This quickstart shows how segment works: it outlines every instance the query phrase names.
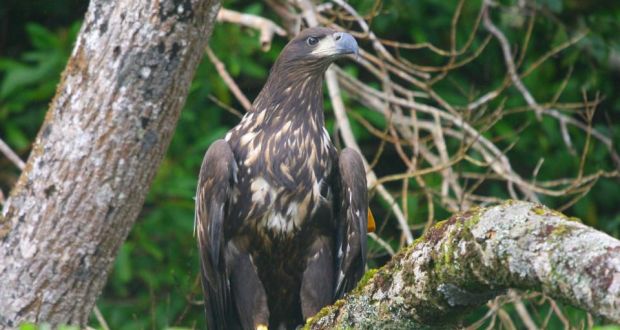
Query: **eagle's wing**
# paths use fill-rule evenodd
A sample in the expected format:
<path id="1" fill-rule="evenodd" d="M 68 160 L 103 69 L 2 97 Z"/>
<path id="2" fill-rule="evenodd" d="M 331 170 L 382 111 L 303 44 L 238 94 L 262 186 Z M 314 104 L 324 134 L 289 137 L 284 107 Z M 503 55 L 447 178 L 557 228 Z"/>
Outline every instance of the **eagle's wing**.
<path id="1" fill-rule="evenodd" d="M 336 243 L 337 255 L 336 259 L 337 271 L 335 298 L 339 299 L 347 292 L 353 289 L 364 273 L 366 261 L 367 219 L 368 201 L 365 171 L 361 157 L 355 150 L 347 148 L 341 151 L 339 158 L 339 179 L 340 183 L 336 203 L 339 203 L 338 212 L 338 233 Z"/>
<path id="2" fill-rule="evenodd" d="M 224 231 L 226 212 L 233 185 L 236 180 L 236 163 L 230 147 L 226 141 L 220 139 L 211 145 L 204 157 L 200 171 L 196 195 L 195 222 L 201 267 L 201 279 L 205 302 L 206 314 L 208 329 L 228 329 L 227 323 L 233 310 L 227 271 L 223 254 L 224 246 Z"/>

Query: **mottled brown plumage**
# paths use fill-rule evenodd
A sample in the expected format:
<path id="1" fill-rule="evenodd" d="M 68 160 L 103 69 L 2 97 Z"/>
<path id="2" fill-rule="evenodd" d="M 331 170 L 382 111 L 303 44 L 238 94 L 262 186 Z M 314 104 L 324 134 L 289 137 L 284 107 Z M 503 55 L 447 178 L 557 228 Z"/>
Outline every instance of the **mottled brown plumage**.
<path id="1" fill-rule="evenodd" d="M 241 122 L 227 134 L 225 140 L 218 140 L 207 151 L 201 168 L 196 198 L 196 224 L 201 262 L 202 281 L 209 329 L 254 329 L 262 324 L 271 328 L 294 328 L 320 309 L 352 289 L 364 272 L 366 251 L 367 194 L 364 168 L 360 157 L 354 150 L 344 149 L 339 156 L 324 127 L 322 87 L 322 77 L 329 64 L 343 55 L 357 52 L 357 45 L 350 35 L 324 28 L 306 29 L 285 47 L 273 67 L 266 84 Z"/>

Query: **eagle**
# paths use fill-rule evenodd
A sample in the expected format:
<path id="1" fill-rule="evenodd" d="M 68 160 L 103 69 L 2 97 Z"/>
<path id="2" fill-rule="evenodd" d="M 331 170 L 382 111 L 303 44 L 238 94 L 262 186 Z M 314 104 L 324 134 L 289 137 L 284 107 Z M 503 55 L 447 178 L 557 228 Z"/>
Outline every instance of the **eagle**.
<path id="1" fill-rule="evenodd" d="M 208 329 L 292 329 L 302 324 L 322 308 L 340 298 L 357 284 L 365 270 L 368 215 L 368 201 L 365 171 L 361 156 L 354 149 L 346 148 L 339 152 L 332 143 L 325 127 L 323 108 L 322 78 L 330 63 L 349 54 L 358 54 L 357 42 L 350 34 L 320 27 L 305 29 L 286 45 L 277 59 L 263 88 L 239 124 L 208 148 L 200 169 L 196 197 L 195 224 L 201 267 L 201 278 Z"/>

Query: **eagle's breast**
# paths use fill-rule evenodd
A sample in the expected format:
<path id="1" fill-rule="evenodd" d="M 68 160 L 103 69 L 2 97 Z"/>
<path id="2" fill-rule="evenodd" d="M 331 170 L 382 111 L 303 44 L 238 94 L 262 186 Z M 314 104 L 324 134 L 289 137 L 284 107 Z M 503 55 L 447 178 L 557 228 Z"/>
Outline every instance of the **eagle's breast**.
<path id="1" fill-rule="evenodd" d="M 243 227 L 249 228 L 261 235 L 290 237 L 301 230 L 319 209 L 326 208 L 331 209 L 331 188 L 328 181 L 333 168 L 333 162 L 336 153 L 329 137 L 322 124 L 312 119 L 295 120 L 301 116 L 290 116 L 282 115 L 268 118 L 265 111 L 248 113 L 240 123 L 226 138 L 233 147 L 239 169 L 237 186 L 234 190 L 232 212 L 240 221 Z"/>

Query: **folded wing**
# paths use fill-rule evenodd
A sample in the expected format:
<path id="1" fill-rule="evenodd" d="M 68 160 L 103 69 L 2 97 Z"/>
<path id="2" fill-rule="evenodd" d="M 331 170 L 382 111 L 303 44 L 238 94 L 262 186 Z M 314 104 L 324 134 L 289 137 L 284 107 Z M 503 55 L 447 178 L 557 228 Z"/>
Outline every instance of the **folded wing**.
<path id="1" fill-rule="evenodd" d="M 366 257 L 367 226 L 368 218 L 368 202 L 365 172 L 361 156 L 354 149 L 346 148 L 339 155 L 339 186 L 336 203 L 339 203 L 338 214 L 338 232 L 336 245 L 337 253 L 336 261 L 337 269 L 337 274 L 335 294 L 335 299 L 338 299 L 355 287 L 365 271 Z"/>
<path id="2" fill-rule="evenodd" d="M 233 154 L 227 142 L 223 140 L 219 140 L 211 145 L 204 157 L 200 172 L 196 197 L 195 222 L 201 268 L 201 281 L 205 299 L 205 306 L 208 329 L 226 329 L 231 327 L 227 323 L 234 311 L 232 303 L 228 275 L 223 254 L 224 236 L 224 227 L 226 223 L 226 213 L 237 171 Z"/>

